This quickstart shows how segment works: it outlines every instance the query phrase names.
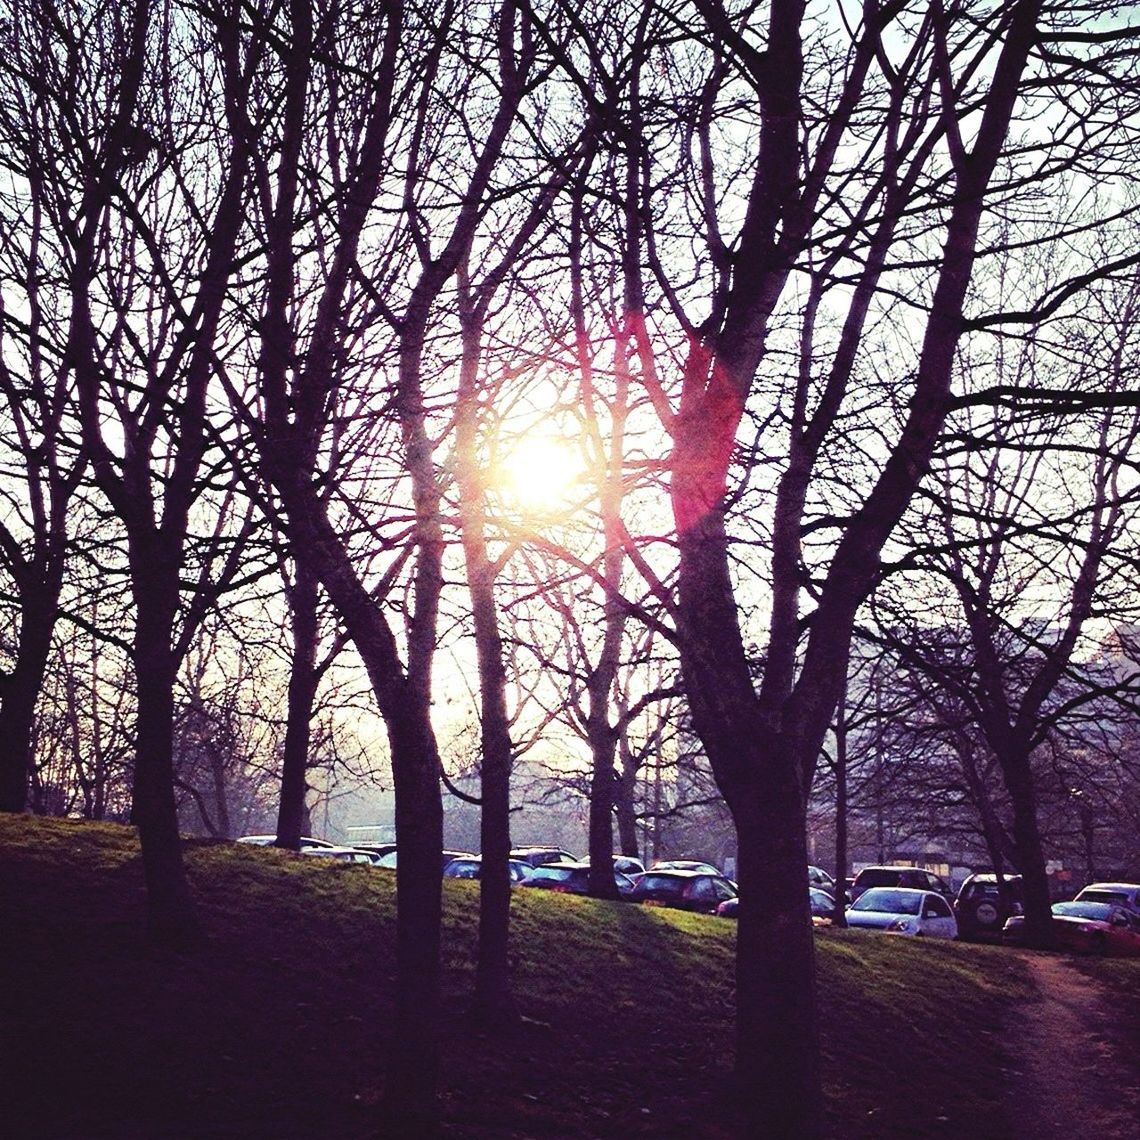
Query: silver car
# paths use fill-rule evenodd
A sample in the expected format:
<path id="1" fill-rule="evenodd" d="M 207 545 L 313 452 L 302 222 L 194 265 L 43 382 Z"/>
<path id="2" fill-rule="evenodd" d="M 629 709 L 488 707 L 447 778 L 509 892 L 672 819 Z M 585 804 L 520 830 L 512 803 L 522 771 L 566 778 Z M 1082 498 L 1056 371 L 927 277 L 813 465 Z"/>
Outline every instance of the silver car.
<path id="1" fill-rule="evenodd" d="M 895 887 L 876 887 L 865 890 L 846 911 L 846 919 L 849 927 L 875 929 L 898 934 L 952 939 L 957 937 L 957 923 L 948 901 L 937 892 Z"/>

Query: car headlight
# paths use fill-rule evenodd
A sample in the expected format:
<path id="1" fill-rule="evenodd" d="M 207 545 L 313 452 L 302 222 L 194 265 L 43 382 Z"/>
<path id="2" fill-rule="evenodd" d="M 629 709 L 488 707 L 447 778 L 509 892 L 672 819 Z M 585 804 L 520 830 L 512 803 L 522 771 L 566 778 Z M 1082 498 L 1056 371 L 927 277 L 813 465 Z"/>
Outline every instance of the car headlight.
<path id="1" fill-rule="evenodd" d="M 913 928 L 913 920 L 900 918 L 893 921 L 886 928 L 888 932 L 905 933 L 910 933 Z"/>

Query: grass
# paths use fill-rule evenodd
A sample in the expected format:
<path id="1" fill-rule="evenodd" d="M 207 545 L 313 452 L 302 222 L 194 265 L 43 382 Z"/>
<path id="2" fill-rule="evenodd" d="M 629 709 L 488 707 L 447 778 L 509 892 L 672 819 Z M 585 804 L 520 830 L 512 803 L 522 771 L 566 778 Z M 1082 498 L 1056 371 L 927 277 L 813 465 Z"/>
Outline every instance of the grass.
<path id="1" fill-rule="evenodd" d="M 388 872 L 230 844 L 189 844 L 187 866 L 210 938 L 205 951 L 187 958 L 152 953 L 142 943 L 144 896 L 138 844 L 128 828 L 26 817 L 0 817 L 0 1071 L 7 1079 L 2 1132 L 11 1140 L 197 1140 L 272 1136 L 277 1140 L 365 1137 L 376 1119 L 392 1008 L 395 879 Z M 525 1019 L 505 1037 L 482 1037 L 467 1019 L 477 920 L 477 883 L 445 883 L 443 1107 L 447 1136 L 470 1138 L 729 1137 L 725 1092 L 731 1064 L 734 926 L 727 920 L 527 890 L 514 892 L 512 937 L 516 988 Z M 855 932 L 820 931 L 817 953 L 827 1116 L 835 1138 L 1008 1137 L 1002 1097 L 1009 1057 L 1003 1021 L 1030 986 L 1019 958 L 992 947 L 925 943 Z M 1140 1008 L 1140 984 L 1132 969 L 1133 1010 Z"/>

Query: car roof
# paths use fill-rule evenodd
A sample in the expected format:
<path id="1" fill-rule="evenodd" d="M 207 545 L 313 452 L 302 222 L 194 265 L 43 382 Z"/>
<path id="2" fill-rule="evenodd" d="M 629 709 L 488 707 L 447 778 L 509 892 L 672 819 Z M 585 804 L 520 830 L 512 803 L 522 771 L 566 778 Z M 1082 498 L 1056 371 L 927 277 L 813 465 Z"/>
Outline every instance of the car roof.
<path id="1" fill-rule="evenodd" d="M 919 887 L 883 886 L 876 886 L 869 888 L 858 897 L 861 898 L 874 892 L 878 894 L 886 893 L 900 895 L 908 895 L 919 894 L 933 896 L 945 901 L 944 897 L 938 892 Z"/>
<path id="2" fill-rule="evenodd" d="M 645 878 L 653 876 L 664 876 L 681 878 L 706 877 L 714 874 L 718 877 L 724 877 L 718 872 L 689 868 L 651 868 L 645 874 Z"/>
<path id="3" fill-rule="evenodd" d="M 867 872 L 880 872 L 884 871 L 901 872 L 915 870 L 927 871 L 927 868 L 912 864 L 893 864 L 891 865 L 872 865 L 864 867 L 856 874 L 856 877 Z"/>
<path id="4" fill-rule="evenodd" d="M 1130 891 L 1135 892 L 1140 891 L 1140 884 L 1123 882 L 1097 882 L 1086 885 L 1081 891 L 1093 889 L 1101 890 Z"/>

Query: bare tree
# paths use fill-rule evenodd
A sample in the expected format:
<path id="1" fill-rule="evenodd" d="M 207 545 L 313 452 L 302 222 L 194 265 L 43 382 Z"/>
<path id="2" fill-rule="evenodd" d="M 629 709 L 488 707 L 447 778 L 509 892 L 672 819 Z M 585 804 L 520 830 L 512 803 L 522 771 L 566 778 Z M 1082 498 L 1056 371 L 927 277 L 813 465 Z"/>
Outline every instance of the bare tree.
<path id="1" fill-rule="evenodd" d="M 1023 877 L 1027 935 L 1036 946 L 1052 943 L 1049 889 L 1033 758 L 1086 705 L 1105 696 L 1103 680 L 1082 664 L 1090 657 L 1088 628 L 1094 615 L 1126 625 L 1135 618 L 1136 497 L 1125 471 L 1132 463 L 1140 422 L 1135 408 L 1034 413 L 1022 406 L 963 412 L 937 471 L 938 494 L 931 507 L 939 544 L 922 562 L 949 588 L 961 618 L 951 612 L 946 620 L 962 627 L 963 643 L 953 655 L 939 652 L 945 626 L 925 630 L 911 621 L 898 652 L 966 711 L 1000 768 L 1012 805 L 1014 859 Z M 1134 387 L 1135 348 L 1131 334 L 1134 290 L 1091 293 L 1079 320 L 1042 328 L 1020 345 L 1008 346 L 992 369 L 999 381 L 1012 375 L 1026 391 L 1041 382 L 1084 389 L 1091 374 L 1107 395 Z M 1120 698 L 1128 696 L 1136 676 L 1116 677 Z"/>
<path id="2" fill-rule="evenodd" d="M 379 5 L 364 22 L 346 10 L 318 17 L 304 1 L 266 15 L 251 31 L 267 52 L 259 100 L 228 104 L 229 131 L 253 147 L 254 222 L 263 254 L 264 288 L 250 305 L 259 315 L 255 433 L 264 470 L 284 506 L 293 550 L 327 593 L 363 661 L 387 727 L 395 788 L 398 843 L 397 1019 L 384 1102 L 385 1126 L 394 1131 L 433 1128 L 438 1064 L 441 813 L 438 752 L 430 712 L 445 537 L 425 362 L 432 350 L 446 290 L 496 199 L 492 182 L 530 81 L 535 59 L 530 28 L 512 1 L 490 10 L 450 2 L 440 12 L 410 11 L 394 0 Z M 404 585 L 408 596 L 404 629 L 394 630 L 387 605 Z M 395 435 L 382 452 L 394 464 L 380 480 L 374 445 L 394 424 Z M 365 579 L 376 550 L 390 563 L 377 582 Z M 387 481 L 385 498 L 366 506 L 360 494 Z"/>
<path id="3" fill-rule="evenodd" d="M 639 93 L 640 131 L 648 139 L 639 187 L 652 292 L 645 305 L 678 363 L 679 399 L 645 375 L 671 441 L 671 498 L 679 562 L 677 615 L 683 673 L 693 721 L 736 822 L 743 907 L 738 936 L 737 1062 L 751 1135 L 817 1136 L 821 1126 L 812 939 L 804 884 L 806 793 L 845 680 L 855 614 L 878 580 L 882 551 L 922 480 L 946 421 L 968 304 L 986 310 L 988 298 L 976 285 L 976 261 L 1002 241 L 989 212 L 1065 189 L 1062 178 L 1095 147 L 1105 178 L 1119 170 L 1111 74 L 1081 88 L 1082 108 L 1050 139 L 1030 136 L 1033 101 L 1078 77 L 1079 60 L 1098 50 L 1068 37 L 1065 14 L 1029 0 L 991 6 L 866 4 L 856 26 L 808 20 L 802 3 L 774 1 L 764 11 L 701 0 L 694 25 L 679 8 L 666 12 L 681 34 L 658 46 L 652 88 Z M 585 44 L 564 66 L 594 92 L 606 89 L 604 62 Z M 746 458 L 756 491 L 733 482 L 741 428 L 756 433 Z M 1099 271 L 1091 249 L 1058 304 Z M 767 550 L 762 577 L 735 539 L 759 531 L 752 551 Z M 753 608 L 741 581 L 764 582 L 771 601 Z M 1033 236 L 1039 250 L 1067 236 L 1064 221 Z M 1126 215 L 1109 202 L 1090 226 Z M 748 652 L 749 633 L 763 627 L 761 654 Z M 905 324 L 896 319 L 901 297 L 909 310 Z M 913 345 L 913 364 L 897 353 Z"/>

